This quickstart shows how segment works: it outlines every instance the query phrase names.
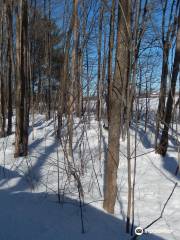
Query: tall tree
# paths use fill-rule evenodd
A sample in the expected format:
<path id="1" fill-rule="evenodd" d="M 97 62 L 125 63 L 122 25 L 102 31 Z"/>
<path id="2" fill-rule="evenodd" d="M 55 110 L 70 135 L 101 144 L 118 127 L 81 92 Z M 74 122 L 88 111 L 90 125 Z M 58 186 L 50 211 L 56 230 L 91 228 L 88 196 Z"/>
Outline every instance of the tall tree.
<path id="1" fill-rule="evenodd" d="M 64 57 L 63 66 L 61 67 L 62 71 L 62 78 L 59 86 L 58 93 L 59 91 L 59 96 L 58 103 L 59 101 L 57 117 L 58 119 L 57 133 L 57 137 L 60 138 L 61 137 L 61 133 L 62 123 L 63 113 L 66 112 L 69 116 L 70 110 L 70 106 L 72 110 L 72 107 L 70 101 L 69 95 L 70 95 L 72 101 L 73 93 L 73 86 L 71 86 L 71 91 L 72 95 L 69 94 L 68 94 L 69 88 L 68 84 L 70 80 L 69 79 L 69 55 L 71 39 L 74 23 L 74 14 L 72 14 L 72 15 L 69 28 L 68 29 L 65 40 L 64 53 Z"/>
<path id="2" fill-rule="evenodd" d="M 79 29 L 79 24 L 78 7 L 74 13 L 74 28 L 73 32 L 74 40 L 73 52 L 72 59 L 72 78 L 74 78 L 74 98 L 75 110 L 77 117 L 81 117 L 82 109 L 82 93 L 81 78 L 80 74 L 81 70 L 81 62 L 82 62 L 81 58 L 82 53 L 79 47 L 80 36 Z"/>
<path id="3" fill-rule="evenodd" d="M 5 81 L 5 66 L 4 62 L 5 58 L 4 57 L 5 53 L 4 49 L 5 49 L 5 33 L 4 29 L 5 23 L 5 1 L 3 0 L 0 4 L 0 137 L 4 137 L 5 135 L 5 126 L 6 122 L 5 113 Z"/>
<path id="4" fill-rule="evenodd" d="M 170 123 L 172 119 L 173 104 L 175 95 L 176 86 L 177 78 L 179 73 L 180 59 L 180 11 L 179 9 L 179 14 L 177 20 L 177 31 L 176 46 L 174 60 L 172 72 L 171 81 L 171 86 L 168 95 L 168 97 L 166 105 L 165 113 L 164 126 L 162 134 L 159 145 L 157 147 L 156 152 L 162 155 L 163 156 L 166 154 L 168 145 L 168 135 L 169 131 Z"/>
<path id="5" fill-rule="evenodd" d="M 171 1 L 171 5 L 170 10 L 168 21 L 168 26 L 166 26 L 166 21 L 169 9 L 168 8 L 169 4 L 167 0 L 163 0 L 162 2 L 161 0 L 162 8 L 162 22 L 161 26 L 162 30 L 162 40 L 161 38 L 162 46 L 162 53 L 163 51 L 162 64 L 161 77 L 160 88 L 159 101 L 157 113 L 156 126 L 156 132 L 155 145 L 157 148 L 157 142 L 159 134 L 160 122 L 162 122 L 163 123 L 165 115 L 165 106 L 167 90 L 168 67 L 168 65 L 170 52 L 174 35 L 174 28 L 172 27 L 173 23 L 172 21 L 173 19 L 173 15 L 175 7 L 176 0 Z"/>
<path id="6" fill-rule="evenodd" d="M 51 97 L 52 99 L 51 92 L 51 73 L 52 75 L 51 66 L 52 49 L 51 40 L 51 28 L 48 28 L 47 39 L 47 57 L 48 75 L 47 73 L 48 77 L 48 119 L 52 118 L 51 117 L 51 109 L 52 101 Z M 50 24 L 51 14 L 51 0 L 48 0 L 48 20 Z"/>
<path id="7" fill-rule="evenodd" d="M 7 25 L 8 37 L 7 52 L 8 70 L 8 120 L 7 133 L 8 135 L 11 134 L 12 130 L 12 118 L 13 114 L 12 103 L 12 83 L 13 77 L 12 79 L 13 73 L 13 35 L 13 18 L 12 20 L 13 12 L 13 5 L 11 1 L 7 1 L 6 4 L 6 11 Z"/>
<path id="8" fill-rule="evenodd" d="M 28 66 L 27 62 L 28 62 L 27 56 L 28 50 L 28 7 L 27 0 L 19 0 L 16 12 L 16 121 L 15 144 L 15 150 L 14 157 L 25 156 L 28 154 L 28 136 L 29 116 L 29 91 L 28 70 Z"/>
<path id="9" fill-rule="evenodd" d="M 109 42 L 108 59 L 108 86 L 107 107 L 108 123 L 109 125 L 110 119 L 110 102 L 112 90 L 112 82 L 113 77 L 112 64 L 113 55 L 114 41 L 114 30 L 115 12 L 115 0 L 112 0 L 111 14 L 110 21 L 110 25 Z"/>
<path id="10" fill-rule="evenodd" d="M 119 164 L 119 151 L 120 143 L 119 145 L 120 137 L 120 127 L 122 123 L 122 119 L 121 115 L 124 114 L 124 100 L 127 85 L 128 81 L 128 77 L 129 51 L 129 46 L 130 34 L 129 30 L 130 22 L 130 2 L 126 0 L 120 0 L 118 7 L 118 18 L 117 41 L 116 51 L 115 66 L 115 71 L 114 78 L 112 84 L 112 89 L 110 95 L 109 109 L 110 111 L 109 124 L 108 145 L 107 164 L 106 162 L 105 181 L 104 201 L 103 205 L 104 209 L 113 214 L 117 193 L 117 171 Z"/>
<path id="11" fill-rule="evenodd" d="M 97 111 L 97 120 L 100 121 L 101 115 L 101 108 L 102 94 L 101 89 L 102 91 L 102 73 L 101 75 L 102 62 L 101 58 L 102 58 L 101 54 L 102 50 L 102 32 L 103 18 L 103 14 L 104 10 L 103 6 L 101 6 L 99 12 L 99 18 L 98 35 L 99 33 L 98 40 L 98 74 L 97 91 L 97 107 L 96 105 Z"/>
<path id="12" fill-rule="evenodd" d="M 75 103 L 75 98 L 76 96 L 74 94 L 74 86 L 76 86 L 77 74 L 77 62 L 76 64 L 77 58 L 77 23 L 78 5 L 78 0 L 73 0 L 73 23 L 72 29 L 73 33 L 73 38 L 72 57 L 72 68 L 70 82 L 69 82 L 70 84 L 68 93 L 68 127 L 69 145 L 69 154 L 72 158 L 73 154 L 73 115 Z"/>

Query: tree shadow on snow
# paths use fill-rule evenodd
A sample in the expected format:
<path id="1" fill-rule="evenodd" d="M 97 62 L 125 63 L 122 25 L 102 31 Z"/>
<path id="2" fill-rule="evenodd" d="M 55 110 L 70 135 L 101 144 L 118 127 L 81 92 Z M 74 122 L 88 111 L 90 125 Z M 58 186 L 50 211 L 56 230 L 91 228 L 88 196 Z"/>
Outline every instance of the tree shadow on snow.
<path id="1" fill-rule="evenodd" d="M 46 165 L 47 161 L 51 161 L 52 163 L 52 159 L 50 157 L 51 153 L 57 152 L 56 151 L 58 145 L 56 140 L 52 140 L 54 141 L 49 145 L 45 146 L 47 147 L 42 146 L 42 150 L 43 151 L 39 152 L 35 150 L 40 148 L 39 147 L 42 143 L 43 145 L 44 138 L 41 139 L 37 139 L 32 142 L 29 146 L 30 155 L 26 158 L 24 158 L 24 161 L 26 161 L 27 165 L 28 166 L 26 171 L 23 173 L 23 177 L 18 181 L 17 186 L 21 191 L 25 190 L 29 188 L 34 188 L 38 186 L 38 185 L 41 181 L 42 177 L 42 173 L 41 171 L 45 163 Z M 31 154 L 32 151 L 36 151 L 34 152 L 38 154 Z M 29 183 L 28 184 L 24 184 L 25 181 Z"/>
<path id="2" fill-rule="evenodd" d="M 172 144 L 170 145 L 169 143 L 168 149 L 168 150 L 165 157 L 161 157 L 162 165 L 164 169 L 177 179 L 179 180 L 180 179 L 180 175 L 176 175 L 176 172 L 178 164 L 177 159 L 171 156 L 170 156 L 168 152 L 169 152 L 172 148 L 174 152 L 177 144 L 174 138 L 170 135 L 169 136 L 169 142 Z M 148 134 L 151 133 L 155 133 L 154 126 L 150 124 L 148 124 L 147 127 L 147 132 L 144 131 L 144 129 L 143 125 L 140 125 L 138 129 L 138 134 L 142 144 L 146 150 L 147 149 L 154 148 L 154 144 L 151 140 L 151 139 Z M 131 128 L 135 130 L 135 126 L 133 124 Z"/>
<path id="3" fill-rule="evenodd" d="M 179 181 L 180 179 L 180 174 L 178 174 L 176 175 L 177 168 L 178 166 L 177 159 L 171 156 L 168 155 L 170 154 L 166 154 L 166 156 L 165 157 L 161 157 L 162 162 L 163 166 L 163 168 L 167 171 L 172 175 L 178 179 Z"/>
<path id="4" fill-rule="evenodd" d="M 141 141 L 143 145 L 146 149 L 153 148 L 156 146 L 154 144 L 155 140 L 155 134 L 156 132 L 155 127 L 153 122 L 147 124 L 146 133 L 145 131 L 144 122 L 139 122 L 138 124 L 138 128 L 137 132 Z M 173 148 L 172 147 L 177 145 L 176 139 L 169 133 L 169 137 L 168 135 L 169 141 L 169 147 Z M 136 124 L 132 123 L 131 128 L 132 129 L 135 131 L 136 129 Z M 159 138 L 160 140 L 161 135 L 161 131 L 160 130 Z M 152 136 L 150 137 L 151 134 L 153 134 L 153 139 Z M 170 145 L 171 142 L 171 147 Z"/>
<path id="5" fill-rule="evenodd" d="M 94 239 L 101 240 L 115 240 L 120 239 L 124 240 L 132 239 L 130 236 L 124 233 L 124 223 L 123 221 L 103 212 L 88 204 L 83 205 L 82 214 L 83 212 L 83 220 L 85 232 L 86 233 L 82 234 L 82 227 L 80 205 L 78 201 L 68 198 L 64 198 L 64 204 L 58 204 L 57 200 L 57 196 L 52 194 L 45 198 L 43 193 L 36 193 L 20 191 L 20 190 L 17 184 L 14 188 L 6 188 L 0 191 L 0 197 L 1 201 L 0 208 L 0 240 L 25 240 L 60 240 L 58 239 L 67 240 L 90 240 Z M 140 239 L 163 240 L 162 238 L 152 234 L 145 235 Z M 20 177 L 18 173 L 7 169 L 4 171 L 10 176 L 11 180 L 16 177 Z M 0 182 L 2 182 L 5 178 L 2 173 L 0 176 Z"/>
<path id="6" fill-rule="evenodd" d="M 138 128 L 137 133 L 141 142 L 146 149 L 153 148 L 154 146 L 154 144 L 153 144 L 149 135 L 149 133 L 155 133 L 154 128 L 152 125 L 148 124 L 147 125 L 147 130 L 145 133 L 144 126 L 143 124 L 138 124 Z M 134 124 L 133 124 L 131 126 L 131 130 L 132 128 L 135 132 L 136 129 L 136 125 Z"/>

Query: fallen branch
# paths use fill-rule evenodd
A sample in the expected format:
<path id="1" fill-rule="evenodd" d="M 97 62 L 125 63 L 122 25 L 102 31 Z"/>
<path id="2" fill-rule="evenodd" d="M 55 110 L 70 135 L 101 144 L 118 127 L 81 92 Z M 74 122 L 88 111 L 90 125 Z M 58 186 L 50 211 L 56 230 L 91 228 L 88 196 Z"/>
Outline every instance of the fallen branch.
<path id="1" fill-rule="evenodd" d="M 144 234 L 146 229 L 147 229 L 158 221 L 163 217 L 163 214 L 168 203 L 174 192 L 176 187 L 177 187 L 178 183 L 176 182 L 174 185 L 174 186 L 170 194 L 163 207 L 161 212 L 160 216 L 145 227 L 143 228 L 143 232 Z M 136 235 L 132 237 L 131 240 L 137 240 L 141 238 L 141 235 L 137 236 L 139 235 Z"/>
<path id="2" fill-rule="evenodd" d="M 147 229 L 159 220 L 163 217 L 163 214 L 168 203 L 174 192 L 176 187 L 177 187 L 178 183 L 176 182 L 174 185 L 174 186 L 168 198 L 165 203 L 161 212 L 160 216 L 149 224 L 144 228 L 143 227 L 143 231 L 145 231 Z"/>

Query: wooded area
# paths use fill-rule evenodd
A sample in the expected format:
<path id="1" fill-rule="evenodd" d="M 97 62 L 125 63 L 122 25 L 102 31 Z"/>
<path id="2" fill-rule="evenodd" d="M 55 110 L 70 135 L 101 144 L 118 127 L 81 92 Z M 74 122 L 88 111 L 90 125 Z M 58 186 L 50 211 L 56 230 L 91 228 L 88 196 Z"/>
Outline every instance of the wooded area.
<path id="1" fill-rule="evenodd" d="M 169 154 L 169 141 L 173 142 L 173 150 L 176 155 L 176 170 L 173 176 L 177 176 L 180 169 L 180 80 L 179 76 L 180 56 L 180 0 L 0 0 L 0 137 L 3 142 L 12 137 L 13 154 L 10 159 L 23 159 L 24 163 L 32 157 L 31 150 L 32 141 L 37 141 L 36 129 L 38 125 L 37 116 L 44 116 L 43 124 L 47 122 L 43 139 L 46 148 L 46 130 L 50 124 L 53 128 L 51 136 L 56 145 L 53 151 L 56 157 L 54 165 L 57 173 L 56 181 L 57 185 L 56 193 L 59 202 L 63 202 L 64 191 L 59 187 L 62 183 L 60 179 L 67 179 L 64 189 L 74 179 L 78 194 L 78 199 L 83 206 L 86 193 L 84 189 L 83 180 L 86 176 L 88 169 L 92 169 L 95 185 L 98 190 L 104 210 L 114 215 L 120 191 L 118 176 L 122 161 L 126 159 L 127 184 L 125 221 L 126 225 L 125 232 L 134 236 L 136 206 L 135 201 L 137 166 L 137 158 L 142 158 L 148 151 L 138 152 L 139 143 L 145 144 L 146 139 L 152 134 L 152 142 L 150 151 L 165 157 Z M 95 140 L 89 141 L 88 138 L 95 127 L 97 132 Z M 92 147 L 93 141 L 96 146 L 96 157 L 94 157 Z M 103 188 L 99 182 L 99 176 L 102 180 Z M 82 218 L 82 232 L 85 232 Z M 6 161 L 2 160 L 1 164 L 6 165 Z M 138 137 L 141 130 L 143 137 Z M 88 159 L 84 158 L 88 151 Z M 60 166 L 63 161 L 63 171 Z"/>

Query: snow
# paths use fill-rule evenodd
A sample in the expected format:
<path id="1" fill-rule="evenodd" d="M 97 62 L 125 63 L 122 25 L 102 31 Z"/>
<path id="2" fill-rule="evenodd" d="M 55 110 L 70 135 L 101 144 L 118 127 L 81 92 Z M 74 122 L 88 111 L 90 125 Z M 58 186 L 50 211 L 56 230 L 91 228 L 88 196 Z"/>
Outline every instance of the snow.
<path id="1" fill-rule="evenodd" d="M 59 239 L 66 240 L 72 240 L 91 239 L 104 240 L 131 239 L 130 235 L 125 234 L 125 225 L 127 206 L 127 169 L 126 148 L 126 141 L 120 141 L 120 163 L 118 171 L 118 196 L 115 209 L 115 215 L 108 214 L 102 209 L 103 195 L 104 161 L 106 157 L 108 134 L 106 130 L 102 128 L 103 133 L 101 147 L 98 143 L 98 123 L 92 116 L 90 126 L 87 125 L 85 119 L 81 120 L 75 118 L 74 123 L 74 138 L 73 142 L 74 152 L 74 161 L 72 168 L 78 170 L 84 194 L 84 203 L 82 207 L 83 222 L 85 233 L 82 233 L 81 211 L 78 192 L 77 183 L 73 177 L 67 175 L 67 162 L 64 158 L 64 149 L 56 139 L 54 128 L 55 124 L 53 120 L 46 121 L 45 116 L 36 114 L 34 128 L 30 127 L 29 138 L 29 157 L 14 159 L 13 155 L 14 149 L 14 134 L 8 137 L 0 139 L 0 240 L 55 240 Z M 146 135 L 144 132 L 144 126 L 140 123 L 138 131 L 136 189 L 135 194 L 135 226 L 145 227 L 154 220 L 160 216 L 162 209 L 176 182 L 178 184 L 173 194 L 166 207 L 162 218 L 151 227 L 147 229 L 148 233 L 143 235 L 140 239 L 172 240 L 180 238 L 180 175 L 175 176 L 175 172 L 177 167 L 177 150 L 174 140 L 170 137 L 170 144 L 167 155 L 164 159 L 154 153 L 152 126 L 148 126 Z M 61 203 L 59 203 L 57 195 L 58 189 L 57 155 L 59 159 L 59 186 Z M 131 128 L 131 150 L 133 153 L 134 147 L 134 143 L 135 127 Z M 132 154 L 132 166 L 134 163 L 134 159 Z M 65 133 L 63 140 L 67 139 Z M 99 158 L 99 152 L 101 152 L 101 158 Z"/>

